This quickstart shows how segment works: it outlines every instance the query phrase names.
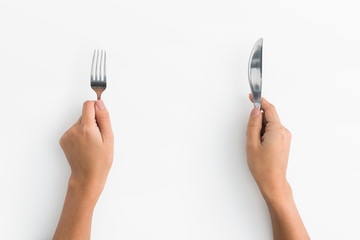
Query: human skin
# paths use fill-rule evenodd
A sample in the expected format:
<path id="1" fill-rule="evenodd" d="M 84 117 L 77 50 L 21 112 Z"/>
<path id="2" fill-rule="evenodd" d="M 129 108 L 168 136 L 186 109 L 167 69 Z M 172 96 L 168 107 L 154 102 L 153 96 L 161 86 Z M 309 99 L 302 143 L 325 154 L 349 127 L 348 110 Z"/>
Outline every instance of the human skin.
<path id="1" fill-rule="evenodd" d="M 281 123 L 278 115 L 274 106 L 265 99 L 263 97 L 261 107 L 263 112 L 256 108 L 253 109 L 250 115 L 247 131 L 247 138 L 246 149 L 248 166 L 265 200 L 269 210 L 271 218 L 274 238 L 276 240 L 301 240 L 310 239 L 295 204 L 290 185 L 287 180 L 286 173 L 288 162 L 291 139 L 291 133 Z M 251 93 L 249 97 L 252 102 Z"/>
<path id="2" fill-rule="evenodd" d="M 90 239 L 92 215 L 97 201 L 102 191 L 113 160 L 113 135 L 110 122 L 109 114 L 102 101 L 88 101 L 84 103 L 82 115 L 78 121 L 61 137 L 60 144 L 65 154 L 71 168 L 71 175 L 69 180 L 67 193 L 62 213 L 53 239 L 81 240 Z M 273 105 L 263 98 L 262 103 L 263 114 L 257 109 L 253 109 L 248 123 L 246 151 L 249 168 L 268 206 L 271 218 L 274 236 L 276 240 L 284 239 L 289 240 L 310 239 L 299 215 L 292 194 L 291 188 L 286 178 L 286 174 L 291 138 L 290 132 L 281 125 L 279 118 Z"/>
<path id="3" fill-rule="evenodd" d="M 113 159 L 113 145 L 114 143 L 109 114 L 103 102 L 99 100 L 97 101 L 88 101 L 84 103 L 81 117 L 71 128 L 64 133 L 60 140 L 60 144 L 70 165 L 71 171 L 71 175 L 69 179 L 67 193 L 64 204 L 62 213 L 53 240 L 63 239 L 70 240 L 75 239 L 77 240 L 90 239 L 92 216 L 95 205 L 104 187 Z"/>

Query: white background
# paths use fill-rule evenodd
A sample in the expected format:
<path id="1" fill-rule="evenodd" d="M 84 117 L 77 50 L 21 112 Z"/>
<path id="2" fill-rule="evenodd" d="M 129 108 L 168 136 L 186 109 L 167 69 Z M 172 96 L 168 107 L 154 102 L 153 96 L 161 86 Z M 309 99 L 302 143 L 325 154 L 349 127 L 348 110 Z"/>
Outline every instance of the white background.
<path id="1" fill-rule="evenodd" d="M 0 5 L 1 134 L 0 185 L 0 239 L 50 239 L 54 233 L 64 200 L 70 169 L 58 143 L 60 136 L 79 118 L 83 101 L 96 98 L 89 85 L 90 67 L 93 49 L 102 47 L 108 51 L 108 87 L 102 96 L 111 114 L 115 140 L 115 158 L 105 189 L 95 209 L 92 232 L 92 239 L 154 239 L 158 240 L 197 239 L 272 239 L 271 223 L 266 206 L 246 166 L 245 141 L 246 125 L 252 106 L 248 99 L 247 63 L 252 46 L 259 37 L 264 37 L 263 95 L 276 106 L 283 124 L 292 132 L 293 138 L 288 170 L 288 179 L 292 186 L 297 205 L 312 239 L 359 239 L 360 209 L 359 102 L 359 62 L 360 46 L 358 1 L 285 1 L 193 0 L 171 1 L 162 0 L 108 1 L 27 1 L 1 0 Z"/>

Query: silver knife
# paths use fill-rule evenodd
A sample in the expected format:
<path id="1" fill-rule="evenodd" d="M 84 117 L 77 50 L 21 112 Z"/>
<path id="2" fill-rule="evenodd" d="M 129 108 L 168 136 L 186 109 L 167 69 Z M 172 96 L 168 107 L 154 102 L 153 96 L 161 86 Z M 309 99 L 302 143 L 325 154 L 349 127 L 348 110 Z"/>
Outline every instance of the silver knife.
<path id="1" fill-rule="evenodd" d="M 249 63 L 248 68 L 248 77 L 252 95 L 253 99 L 254 107 L 257 108 L 261 109 L 261 101 L 262 79 L 262 59 L 263 39 L 261 38 L 257 40 L 254 46 L 250 55 Z"/>

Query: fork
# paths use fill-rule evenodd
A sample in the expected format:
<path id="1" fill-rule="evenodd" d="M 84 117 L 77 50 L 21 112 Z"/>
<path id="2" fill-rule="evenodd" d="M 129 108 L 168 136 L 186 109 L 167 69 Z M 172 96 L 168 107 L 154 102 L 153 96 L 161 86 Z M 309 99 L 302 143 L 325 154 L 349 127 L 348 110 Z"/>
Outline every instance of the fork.
<path id="1" fill-rule="evenodd" d="M 92 61 L 91 74 L 90 81 L 91 87 L 95 92 L 97 95 L 97 100 L 100 100 L 102 92 L 106 89 L 106 51 L 104 50 L 94 50 L 93 58 Z M 100 55 L 100 60 L 99 58 Z"/>

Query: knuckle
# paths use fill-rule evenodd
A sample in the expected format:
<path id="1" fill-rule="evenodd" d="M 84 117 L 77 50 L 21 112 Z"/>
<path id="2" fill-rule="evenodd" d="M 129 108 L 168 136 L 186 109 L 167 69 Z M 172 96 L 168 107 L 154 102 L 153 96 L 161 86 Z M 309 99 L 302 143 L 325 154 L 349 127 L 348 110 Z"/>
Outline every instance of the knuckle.
<path id="1" fill-rule="evenodd" d="M 288 137 L 291 141 L 292 138 L 292 135 L 289 131 L 288 136 Z"/>
<path id="2" fill-rule="evenodd" d="M 67 142 L 69 137 L 69 133 L 70 129 L 68 130 L 63 134 L 59 140 L 59 143 L 62 148 L 66 145 L 66 141 Z"/>
<path id="3" fill-rule="evenodd" d="M 275 110 L 276 110 L 276 107 L 272 104 L 270 104 L 270 109 Z"/>
<path id="4" fill-rule="evenodd" d="M 68 137 L 72 136 L 75 132 L 75 127 L 74 126 L 72 127 L 65 132 L 64 134 L 67 138 Z"/>
<path id="5" fill-rule="evenodd" d="M 88 100 L 84 102 L 83 105 L 84 108 L 90 105 L 93 105 L 93 101 Z"/>
<path id="6" fill-rule="evenodd" d="M 286 134 L 291 134 L 289 130 L 285 127 L 283 127 L 284 130 Z"/>
<path id="7" fill-rule="evenodd" d="M 287 129 L 287 134 L 290 139 L 292 137 L 292 133 Z"/>
<path id="8" fill-rule="evenodd" d="M 287 128 L 283 127 L 282 126 L 281 132 L 283 136 L 287 138 L 291 138 L 292 134 L 291 133 Z"/>
<path id="9" fill-rule="evenodd" d="M 63 148 L 64 144 L 64 135 L 59 139 L 59 143 L 62 148 Z"/>
<path id="10" fill-rule="evenodd" d="M 87 124 L 83 124 L 80 130 L 81 130 L 81 134 L 84 135 L 90 134 L 88 133 L 91 132 L 91 126 L 90 126 Z"/>

